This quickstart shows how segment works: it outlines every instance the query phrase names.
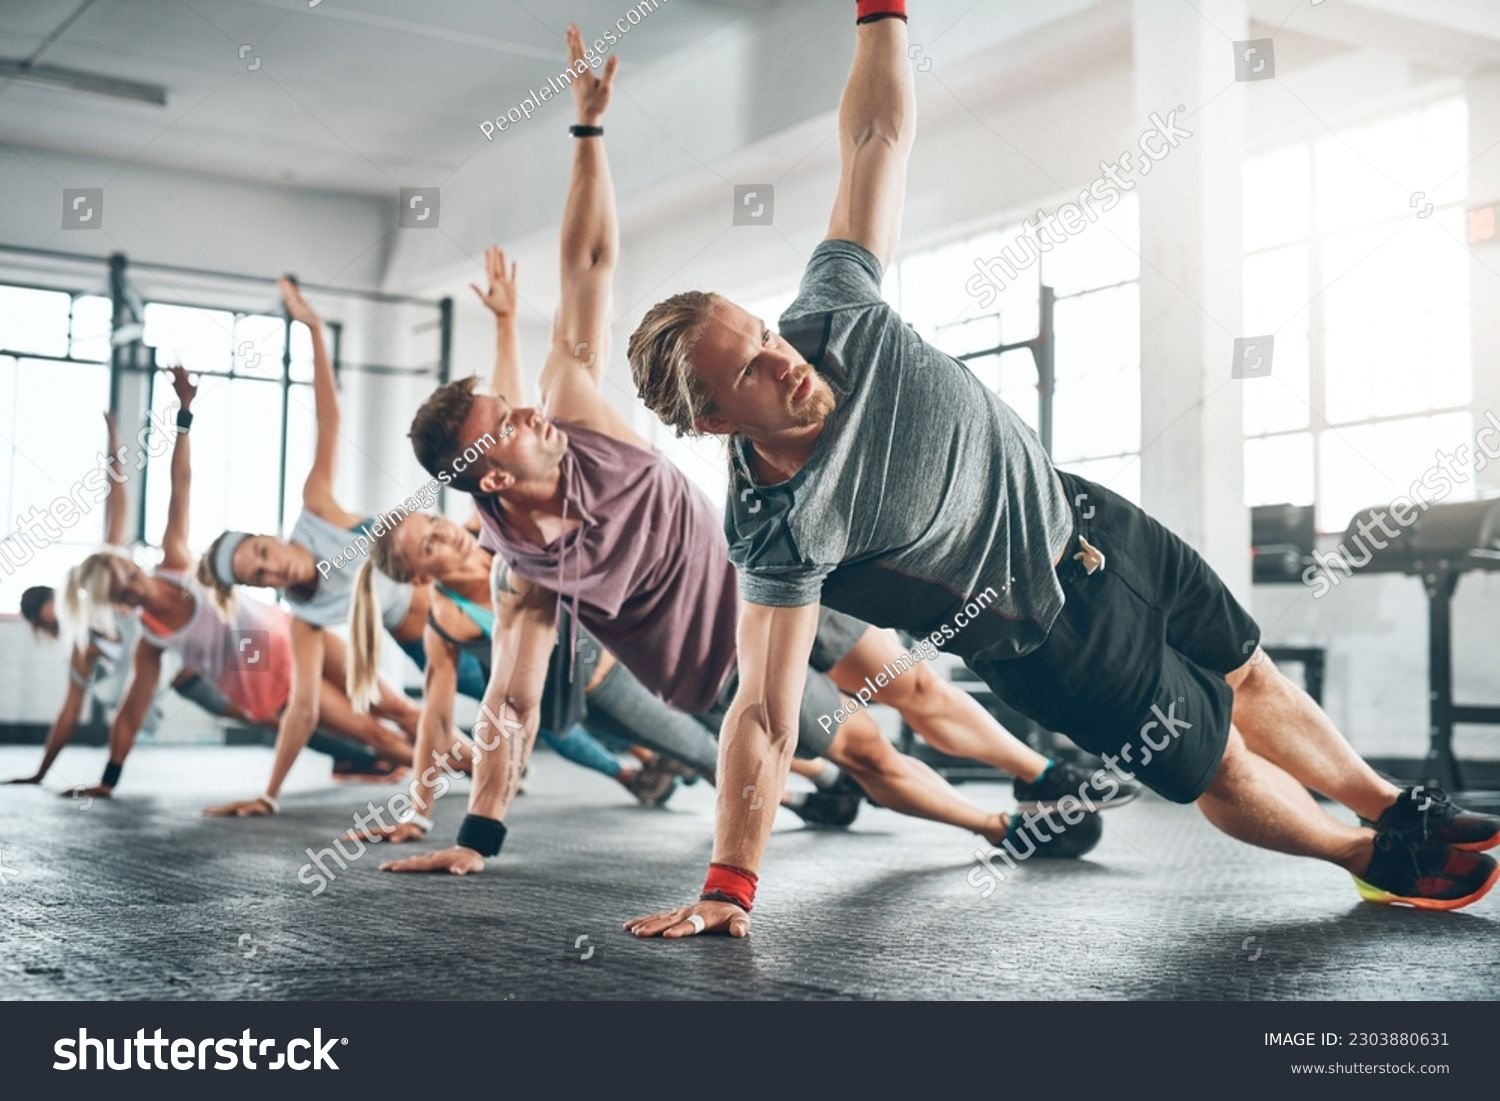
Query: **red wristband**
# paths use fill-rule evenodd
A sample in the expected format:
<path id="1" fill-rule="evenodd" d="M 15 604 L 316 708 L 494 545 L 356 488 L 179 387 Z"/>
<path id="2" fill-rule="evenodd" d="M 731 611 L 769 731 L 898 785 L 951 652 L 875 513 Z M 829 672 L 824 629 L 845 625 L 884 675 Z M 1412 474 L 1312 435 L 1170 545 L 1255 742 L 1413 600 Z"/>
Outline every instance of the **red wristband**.
<path id="1" fill-rule="evenodd" d="M 907 22 L 906 0 L 857 0 L 857 24 L 876 21 L 882 18 L 894 17 Z"/>
<path id="2" fill-rule="evenodd" d="M 710 863 L 700 900 L 726 901 L 735 904 L 748 913 L 752 908 L 758 879 L 755 873 L 728 864 Z"/>

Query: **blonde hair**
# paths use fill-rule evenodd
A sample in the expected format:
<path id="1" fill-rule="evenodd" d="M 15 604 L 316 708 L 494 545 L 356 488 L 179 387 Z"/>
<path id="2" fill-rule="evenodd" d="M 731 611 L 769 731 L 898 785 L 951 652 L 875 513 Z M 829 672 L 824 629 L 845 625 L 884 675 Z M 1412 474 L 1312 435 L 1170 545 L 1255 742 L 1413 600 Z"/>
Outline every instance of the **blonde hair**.
<path id="1" fill-rule="evenodd" d="M 230 531 L 224 531 L 212 542 L 207 550 L 199 559 L 195 574 L 197 580 L 208 592 L 211 600 L 221 617 L 228 621 L 232 616 L 235 604 L 234 586 L 223 582 L 214 571 L 212 564 L 215 560 L 220 546 L 224 539 L 237 533 Z"/>
<path id="2" fill-rule="evenodd" d="M 696 426 L 697 417 L 710 415 L 715 408 L 707 388 L 695 372 L 691 359 L 705 322 L 715 308 L 727 304 L 727 300 L 712 292 L 691 291 L 675 295 L 652 307 L 632 334 L 628 344 L 627 353 L 637 393 L 646 407 L 679 436 L 701 434 Z"/>
<path id="3" fill-rule="evenodd" d="M 91 631 L 113 636 L 117 632 L 111 597 L 113 579 L 112 566 L 117 560 L 133 564 L 129 556 L 115 549 L 106 549 L 91 554 L 67 573 L 56 612 L 64 636 L 80 654 L 88 649 Z"/>
<path id="4" fill-rule="evenodd" d="M 379 656 L 381 639 L 384 629 L 383 617 L 373 575 L 376 569 L 398 583 L 410 583 L 414 576 L 397 549 L 394 535 L 404 518 L 400 522 L 371 537 L 371 547 L 356 576 L 349 612 L 349 658 L 346 668 L 346 691 L 356 711 L 365 714 L 380 698 Z"/>

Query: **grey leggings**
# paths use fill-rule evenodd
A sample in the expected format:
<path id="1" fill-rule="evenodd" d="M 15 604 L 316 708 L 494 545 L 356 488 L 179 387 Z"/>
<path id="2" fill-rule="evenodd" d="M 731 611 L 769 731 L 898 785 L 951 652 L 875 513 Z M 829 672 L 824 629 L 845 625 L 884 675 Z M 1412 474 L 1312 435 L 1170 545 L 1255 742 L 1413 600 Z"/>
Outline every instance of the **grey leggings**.
<path id="1" fill-rule="evenodd" d="M 717 760 L 717 733 L 736 692 L 737 676 L 732 674 L 709 711 L 694 716 L 677 710 L 652 694 L 618 660 L 601 683 L 587 694 L 588 714 L 582 724 L 596 735 L 613 736 L 661 752 L 693 766 L 712 778 Z M 799 714 L 798 757 L 822 757 L 830 748 L 834 735 L 831 722 L 826 725 L 820 719 L 832 716 L 843 700 L 839 690 L 825 674 L 810 667 Z"/>
<path id="2" fill-rule="evenodd" d="M 587 714 L 581 724 L 597 736 L 616 737 L 667 755 L 697 769 L 711 779 L 716 772 L 717 746 L 715 738 L 704 725 L 692 716 L 675 709 L 648 690 L 618 660 L 597 686 L 587 693 Z"/>

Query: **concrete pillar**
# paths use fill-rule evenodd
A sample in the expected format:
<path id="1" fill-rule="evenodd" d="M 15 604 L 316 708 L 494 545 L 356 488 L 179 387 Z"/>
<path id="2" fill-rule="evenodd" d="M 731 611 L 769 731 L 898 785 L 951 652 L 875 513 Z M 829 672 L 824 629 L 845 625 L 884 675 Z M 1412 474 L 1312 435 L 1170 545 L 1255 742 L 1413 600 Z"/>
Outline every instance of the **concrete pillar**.
<path id="1" fill-rule="evenodd" d="M 1264 90 L 1255 82 L 1235 84 L 1234 41 L 1249 39 L 1245 0 L 1207 0 L 1195 5 L 1166 5 L 1154 0 L 1133 0 L 1135 118 L 1131 141 L 1150 127 L 1153 111 L 1163 118 L 1180 105 L 1179 121 L 1192 135 L 1137 177 L 1141 241 L 1142 501 L 1145 508 L 1206 556 L 1240 599 L 1248 602 L 1250 579 L 1248 511 L 1243 503 L 1242 386 L 1265 383 L 1263 379 L 1231 379 L 1233 344 L 1241 328 L 1241 186 L 1244 97 Z"/>

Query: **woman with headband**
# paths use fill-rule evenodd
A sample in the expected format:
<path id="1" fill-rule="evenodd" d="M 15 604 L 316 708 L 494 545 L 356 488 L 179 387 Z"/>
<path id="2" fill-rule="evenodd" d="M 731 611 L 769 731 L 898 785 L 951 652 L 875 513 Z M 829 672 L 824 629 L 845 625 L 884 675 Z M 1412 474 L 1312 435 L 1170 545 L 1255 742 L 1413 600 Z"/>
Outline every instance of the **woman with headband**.
<path id="1" fill-rule="evenodd" d="M 199 563 L 198 580 L 225 600 L 237 584 L 276 588 L 292 613 L 292 699 L 279 728 L 278 745 L 285 743 L 291 756 L 274 767 L 270 791 L 278 789 L 295 754 L 290 747 L 305 745 L 316 724 L 322 680 L 319 674 L 332 629 L 348 621 L 354 574 L 344 563 L 360 556 L 354 546 L 367 544 L 371 521 L 344 509 L 332 492 L 341 418 L 337 390 L 321 319 L 292 279 L 284 276 L 278 284 L 288 315 L 308 327 L 313 351 L 313 383 L 317 429 L 314 462 L 303 487 L 304 507 L 287 539 L 235 531 L 222 532 Z M 380 577 L 374 580 L 381 624 L 419 668 L 426 664 L 422 639 L 432 600 L 426 589 Z M 420 711 L 404 694 L 383 688 L 369 706 L 372 715 L 395 723 L 414 740 Z M 488 673 L 470 653 L 460 658 L 459 677 L 464 688 L 481 693 Z M 223 812 L 252 816 L 266 812 L 258 798 L 227 804 Z M 604 756 L 602 747 L 578 746 L 576 741 L 565 749 Z M 461 743 L 455 749 L 456 759 L 467 767 L 467 752 Z M 342 686 L 347 675 L 341 670 L 337 681 Z M 450 731 L 444 735 L 445 744 L 455 735 Z"/>

